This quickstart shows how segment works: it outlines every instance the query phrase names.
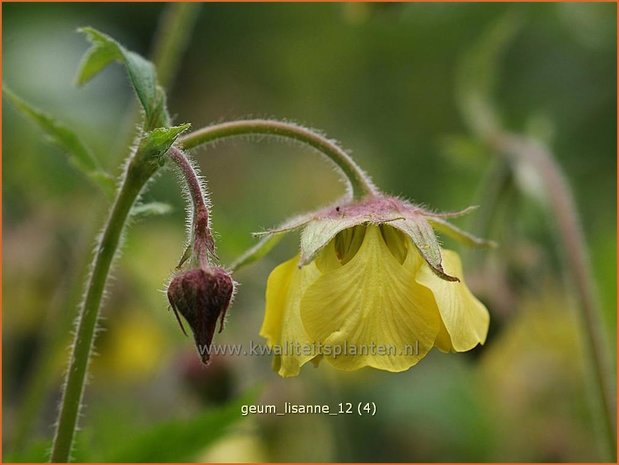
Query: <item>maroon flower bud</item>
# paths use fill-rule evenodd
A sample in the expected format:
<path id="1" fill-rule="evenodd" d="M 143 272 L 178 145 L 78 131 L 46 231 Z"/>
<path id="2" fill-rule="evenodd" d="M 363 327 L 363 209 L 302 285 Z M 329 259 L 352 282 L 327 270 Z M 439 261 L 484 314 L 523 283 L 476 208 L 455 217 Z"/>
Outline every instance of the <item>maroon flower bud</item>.
<path id="1" fill-rule="evenodd" d="M 190 270 L 179 274 L 172 279 L 167 290 L 168 299 L 183 332 L 187 334 L 179 316 L 179 312 L 190 326 L 192 331 L 197 348 L 203 363 L 208 364 L 210 347 L 219 318 L 220 322 L 219 333 L 223 330 L 224 319 L 226 311 L 231 301 L 234 289 L 234 282 L 229 274 L 224 269 L 217 267 L 209 267 L 205 269 L 199 268 Z"/>

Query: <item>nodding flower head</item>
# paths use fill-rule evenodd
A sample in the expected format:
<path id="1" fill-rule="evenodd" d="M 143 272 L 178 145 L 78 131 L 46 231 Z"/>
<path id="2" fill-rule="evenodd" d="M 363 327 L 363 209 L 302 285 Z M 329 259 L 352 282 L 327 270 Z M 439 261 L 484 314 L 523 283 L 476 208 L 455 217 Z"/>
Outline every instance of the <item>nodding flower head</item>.
<path id="1" fill-rule="evenodd" d="M 219 319 L 219 333 L 223 330 L 226 311 L 231 302 L 234 291 L 234 282 L 229 273 L 221 267 L 209 267 L 197 268 L 179 273 L 170 282 L 167 292 L 168 300 L 182 330 L 187 335 L 179 314 L 184 318 L 191 328 L 197 348 L 203 362 L 207 364 L 210 358 L 209 353 L 216 326 Z"/>
<path id="2" fill-rule="evenodd" d="M 433 227 L 470 244 L 483 245 L 488 243 L 463 232 L 443 219 L 463 213 L 434 213 L 394 197 L 377 196 L 354 202 L 344 203 L 298 218 L 266 234 L 278 234 L 302 227 L 300 254 L 280 265 L 269 276 L 266 293 L 266 311 L 261 333 L 270 347 L 279 346 L 273 367 L 283 376 L 297 376 L 302 365 L 311 360 L 316 363 L 323 359 L 342 370 L 354 370 L 367 366 L 390 371 L 403 371 L 416 364 L 434 347 L 446 352 L 463 352 L 485 342 L 489 323 L 489 314 L 484 305 L 474 297 L 465 284 L 458 253 L 440 248 Z"/>

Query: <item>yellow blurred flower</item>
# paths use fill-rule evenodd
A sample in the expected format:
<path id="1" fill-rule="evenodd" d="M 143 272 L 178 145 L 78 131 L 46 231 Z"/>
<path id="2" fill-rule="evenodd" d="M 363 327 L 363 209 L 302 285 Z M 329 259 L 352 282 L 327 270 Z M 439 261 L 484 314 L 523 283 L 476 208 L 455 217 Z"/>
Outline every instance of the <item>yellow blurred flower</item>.
<path id="1" fill-rule="evenodd" d="M 94 359 L 94 368 L 103 378 L 121 380 L 129 382 L 138 381 L 157 372 L 161 365 L 161 361 L 166 352 L 166 342 L 165 337 L 159 325 L 155 322 L 137 310 L 122 309 L 126 311 L 121 317 L 120 313 L 115 325 L 111 326 L 102 342 L 101 356 Z"/>
<path id="2" fill-rule="evenodd" d="M 303 365 L 311 360 L 318 362 L 323 359 L 341 370 L 355 370 L 366 366 L 394 372 L 406 370 L 417 363 L 435 346 L 443 351 L 463 352 L 485 342 L 489 323 L 489 312 L 472 294 L 464 282 L 459 256 L 453 251 L 438 248 L 438 272 L 422 254 L 427 242 L 412 239 L 401 224 L 406 218 L 393 217 L 390 223 L 363 221 L 364 217 L 355 206 L 356 221 L 345 222 L 349 227 L 338 230 L 318 252 L 303 250 L 303 236 L 301 254 L 275 268 L 267 282 L 265 318 L 260 332 L 275 354 L 274 368 L 282 376 L 296 376 Z M 316 236 L 304 222 L 306 236 Z M 311 260 L 303 264 L 304 251 Z M 347 215 L 337 206 L 337 214 Z M 324 224 L 318 226 L 324 233 Z"/>

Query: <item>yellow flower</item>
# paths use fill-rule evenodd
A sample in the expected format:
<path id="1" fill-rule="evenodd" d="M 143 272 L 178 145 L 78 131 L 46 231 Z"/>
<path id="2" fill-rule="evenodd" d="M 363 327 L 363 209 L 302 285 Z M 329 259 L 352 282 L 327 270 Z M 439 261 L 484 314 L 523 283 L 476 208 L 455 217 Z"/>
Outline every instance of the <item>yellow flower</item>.
<path id="1" fill-rule="evenodd" d="M 336 207 L 338 217 L 331 217 L 323 212 L 304 223 L 301 254 L 275 268 L 269 277 L 267 285 L 265 318 L 260 333 L 276 354 L 274 368 L 282 376 L 296 376 L 305 363 L 323 359 L 337 368 L 345 370 L 355 370 L 366 366 L 394 372 L 406 370 L 417 363 L 435 346 L 443 351 L 466 351 L 485 342 L 489 321 L 488 311 L 470 292 L 464 281 L 459 257 L 455 252 L 437 247 L 438 263 L 435 268 L 424 252 L 433 247 L 430 235 L 425 242 L 410 231 L 419 225 L 417 219 L 411 222 L 407 204 L 398 204 L 400 209 L 377 207 L 375 202 L 371 207 L 355 205 L 349 208 Z"/>

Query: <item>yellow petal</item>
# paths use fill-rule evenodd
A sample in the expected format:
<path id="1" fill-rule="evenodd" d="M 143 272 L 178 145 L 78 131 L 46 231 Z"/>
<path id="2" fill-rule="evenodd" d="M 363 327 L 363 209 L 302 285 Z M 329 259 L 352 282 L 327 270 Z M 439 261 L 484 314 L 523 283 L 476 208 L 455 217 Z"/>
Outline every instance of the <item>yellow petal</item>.
<path id="1" fill-rule="evenodd" d="M 282 376 L 295 376 L 299 373 L 301 366 L 317 355 L 313 349 L 315 347 L 310 340 L 301 322 L 299 306 L 304 290 L 321 274 L 313 262 L 300 269 L 298 267 L 299 255 L 273 269 L 268 279 L 266 294 L 266 306 L 265 317 L 259 334 L 267 339 L 267 344 L 276 352 L 273 367 Z"/>
<path id="2" fill-rule="evenodd" d="M 394 257 L 398 260 L 400 264 L 404 263 L 409 250 L 410 238 L 402 233 L 403 232 L 387 224 L 381 224 L 380 229 L 383 239 Z"/>
<path id="3" fill-rule="evenodd" d="M 431 291 L 416 283 L 414 278 L 421 264 L 420 255 L 408 252 L 405 264 L 400 264 L 386 245 L 378 226 L 368 225 L 365 237 L 359 250 L 349 262 L 339 267 L 326 270 L 307 290 L 301 302 L 301 317 L 308 335 L 323 344 L 323 358 L 340 369 L 352 370 L 367 366 L 390 371 L 403 371 L 415 364 L 432 348 L 440 325 L 440 318 Z"/>
<path id="4" fill-rule="evenodd" d="M 341 267 L 341 262 L 337 255 L 335 244 L 336 240 L 331 240 L 322 250 L 319 254 L 314 261 L 319 270 L 323 273 L 329 270 Z"/>
<path id="5" fill-rule="evenodd" d="M 441 351 L 446 353 L 453 352 L 454 349 L 451 343 L 451 338 L 442 320 L 441 321 L 440 328 L 435 342 L 435 346 Z"/>
<path id="6" fill-rule="evenodd" d="M 422 265 L 416 278 L 417 282 L 427 287 L 432 291 L 447 333 L 440 334 L 437 340 L 437 346 L 444 351 L 455 351 L 460 352 L 470 350 L 478 344 L 483 344 L 486 339 L 489 323 L 489 315 L 486 308 L 470 291 L 464 281 L 460 260 L 458 254 L 449 250 L 443 250 L 442 253 L 445 272 L 460 279 L 460 282 L 448 282 L 437 277 L 426 264 Z"/>
<path id="7" fill-rule="evenodd" d="M 361 224 L 344 230 L 337 234 L 332 242 L 334 243 L 336 254 L 341 264 L 345 264 L 353 258 L 361 246 L 365 237 L 367 225 L 365 224 Z"/>

